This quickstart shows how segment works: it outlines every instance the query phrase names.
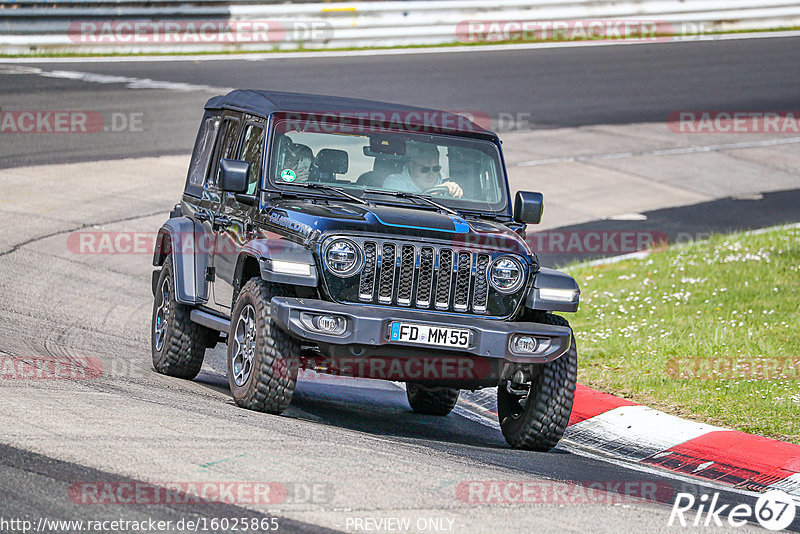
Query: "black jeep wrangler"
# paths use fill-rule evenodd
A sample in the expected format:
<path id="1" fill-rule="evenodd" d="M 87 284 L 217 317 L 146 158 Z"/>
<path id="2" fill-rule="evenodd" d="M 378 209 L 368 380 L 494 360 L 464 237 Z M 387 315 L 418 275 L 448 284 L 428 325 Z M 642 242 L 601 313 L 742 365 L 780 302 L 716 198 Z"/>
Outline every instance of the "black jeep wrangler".
<path id="1" fill-rule="evenodd" d="M 575 312 L 580 290 L 572 277 L 540 266 L 525 240 L 525 224 L 541 221 L 542 194 L 518 191 L 512 205 L 499 137 L 457 114 L 364 100 L 275 92 L 239 90 L 208 100 L 196 140 L 182 199 L 159 231 L 154 254 L 152 336 L 153 363 L 157 372 L 191 380 L 200 370 L 206 349 L 227 341 L 227 372 L 233 399 L 242 407 L 277 414 L 288 408 L 300 371 L 405 381 L 409 403 L 415 412 L 446 416 L 456 405 L 460 390 L 497 387 L 498 412 L 503 435 L 513 447 L 547 451 L 556 445 L 568 424 L 576 382 L 577 350 L 568 322 L 551 311 Z"/>

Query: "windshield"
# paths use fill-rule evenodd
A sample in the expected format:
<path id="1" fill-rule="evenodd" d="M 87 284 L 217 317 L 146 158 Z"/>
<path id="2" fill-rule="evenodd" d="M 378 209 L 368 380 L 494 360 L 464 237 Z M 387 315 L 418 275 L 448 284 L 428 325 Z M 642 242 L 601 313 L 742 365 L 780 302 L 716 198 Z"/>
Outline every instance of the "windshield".
<path id="1" fill-rule="evenodd" d="M 268 178 L 273 185 L 280 186 L 312 182 L 345 188 L 351 194 L 370 197 L 376 201 L 414 203 L 408 200 L 393 198 L 363 190 L 404 192 L 428 196 L 437 202 L 457 209 L 495 212 L 504 210 L 507 205 L 505 182 L 497 146 L 490 141 L 445 135 L 388 130 L 371 127 L 354 127 L 306 120 L 300 121 L 280 120 L 273 131 L 271 162 Z"/>

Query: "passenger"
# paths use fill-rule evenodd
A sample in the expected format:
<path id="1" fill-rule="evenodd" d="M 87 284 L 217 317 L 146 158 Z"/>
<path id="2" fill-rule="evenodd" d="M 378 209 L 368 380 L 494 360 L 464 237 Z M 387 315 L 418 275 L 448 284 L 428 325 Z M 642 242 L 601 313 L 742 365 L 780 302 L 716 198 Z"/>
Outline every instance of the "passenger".
<path id="1" fill-rule="evenodd" d="M 393 174 L 384 179 L 383 188 L 391 190 L 414 193 L 445 194 L 455 198 L 462 198 L 463 190 L 457 183 L 450 181 L 443 181 L 440 173 L 441 169 L 439 162 L 439 150 L 435 145 L 426 143 L 408 142 L 406 146 L 406 154 L 408 161 L 403 167 L 400 173 Z"/>

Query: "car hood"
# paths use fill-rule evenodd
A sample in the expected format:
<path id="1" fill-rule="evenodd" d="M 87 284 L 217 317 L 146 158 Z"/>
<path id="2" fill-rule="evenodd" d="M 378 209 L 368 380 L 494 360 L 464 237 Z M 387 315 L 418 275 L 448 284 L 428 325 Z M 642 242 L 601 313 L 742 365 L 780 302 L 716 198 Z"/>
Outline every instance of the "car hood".
<path id="1" fill-rule="evenodd" d="M 469 248 L 499 250 L 528 257 L 530 251 L 523 239 L 512 230 L 500 223 L 486 220 L 468 220 L 456 215 L 441 213 L 433 210 L 380 205 L 369 206 L 355 203 L 330 201 L 323 203 L 293 199 L 274 202 L 262 216 L 264 224 L 271 230 L 305 239 L 314 235 L 362 235 L 367 234 L 405 239 L 415 239 L 445 241 Z"/>

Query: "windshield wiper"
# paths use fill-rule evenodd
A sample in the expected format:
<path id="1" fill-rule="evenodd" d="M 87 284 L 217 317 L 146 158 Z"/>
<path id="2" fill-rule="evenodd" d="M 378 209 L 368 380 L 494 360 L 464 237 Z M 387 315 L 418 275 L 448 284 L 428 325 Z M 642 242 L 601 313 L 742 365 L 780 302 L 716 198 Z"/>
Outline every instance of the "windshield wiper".
<path id="1" fill-rule="evenodd" d="M 408 198 L 413 200 L 417 200 L 425 202 L 430 205 L 435 207 L 439 210 L 446 212 L 452 215 L 462 216 L 458 211 L 457 211 L 432 200 L 424 196 L 412 193 L 404 192 L 369 189 L 364 189 L 363 193 L 369 193 L 386 195 L 401 198 Z"/>
<path id="2" fill-rule="evenodd" d="M 317 182 L 301 182 L 299 183 L 286 184 L 289 185 L 303 187 L 309 189 L 316 189 L 335 192 L 345 197 L 361 204 L 369 205 L 369 202 L 363 199 L 346 192 L 341 188 Z"/>

